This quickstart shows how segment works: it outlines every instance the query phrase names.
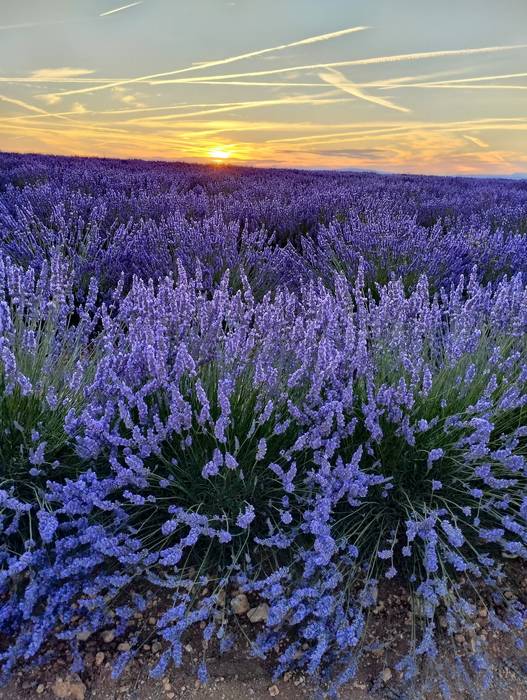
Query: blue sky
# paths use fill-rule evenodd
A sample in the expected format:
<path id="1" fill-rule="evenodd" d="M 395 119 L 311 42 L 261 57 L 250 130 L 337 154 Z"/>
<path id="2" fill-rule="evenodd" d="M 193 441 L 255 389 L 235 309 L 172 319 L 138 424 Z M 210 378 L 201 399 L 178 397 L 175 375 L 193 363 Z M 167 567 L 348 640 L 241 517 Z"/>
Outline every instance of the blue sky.
<path id="1" fill-rule="evenodd" d="M 504 174 L 527 171 L 527 47 L 527 2 L 523 0 L 389 0 L 142 0 L 0 0 L 0 147 L 4 150 L 218 162 L 227 161 L 258 165 L 337 168 L 367 168 L 392 171 L 473 174 L 486 173 Z"/>

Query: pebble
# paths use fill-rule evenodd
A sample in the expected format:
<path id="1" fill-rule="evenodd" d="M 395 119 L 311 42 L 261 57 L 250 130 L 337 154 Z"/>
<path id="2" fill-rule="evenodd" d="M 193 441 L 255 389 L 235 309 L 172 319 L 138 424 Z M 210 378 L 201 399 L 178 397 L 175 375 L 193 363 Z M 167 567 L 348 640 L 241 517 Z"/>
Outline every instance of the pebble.
<path id="1" fill-rule="evenodd" d="M 122 642 L 124 643 L 120 643 L 117 648 L 119 652 L 126 652 L 130 651 L 131 647 L 131 645 L 127 642 Z"/>
<path id="2" fill-rule="evenodd" d="M 45 687 L 43 684 L 39 684 L 36 689 L 36 693 L 40 695 L 40 694 L 44 693 L 45 689 Z"/>
<path id="3" fill-rule="evenodd" d="M 250 607 L 246 594 L 240 593 L 233 597 L 231 601 L 231 608 L 236 615 L 242 615 L 248 612 Z"/>
<path id="4" fill-rule="evenodd" d="M 86 641 L 91 637 L 92 633 L 91 631 L 84 631 L 77 634 L 76 637 L 78 641 L 84 642 Z"/>
<path id="5" fill-rule="evenodd" d="M 255 624 L 261 622 L 267 622 L 269 614 L 269 607 L 267 603 L 263 603 L 254 608 L 253 608 L 248 611 L 247 616 L 251 623 Z"/>
<path id="6" fill-rule="evenodd" d="M 97 652 L 95 656 L 95 664 L 97 667 L 101 666 L 104 661 L 105 657 L 105 656 L 104 652 Z"/>
<path id="7" fill-rule="evenodd" d="M 115 640 L 115 632 L 112 630 L 106 630 L 106 631 L 102 633 L 102 639 L 104 643 L 108 644 Z"/>
<path id="8" fill-rule="evenodd" d="M 51 689 L 55 697 L 64 700 L 84 700 L 86 691 L 86 687 L 78 676 L 72 676 L 65 679 L 57 678 L 53 684 Z"/>
<path id="9" fill-rule="evenodd" d="M 392 672 L 390 668 L 385 668 L 382 673 L 382 679 L 385 684 L 389 682 L 389 681 L 392 677 Z"/>
<path id="10" fill-rule="evenodd" d="M 279 695 L 280 691 L 277 685 L 273 685 L 269 687 L 268 691 L 270 696 L 274 697 Z"/>

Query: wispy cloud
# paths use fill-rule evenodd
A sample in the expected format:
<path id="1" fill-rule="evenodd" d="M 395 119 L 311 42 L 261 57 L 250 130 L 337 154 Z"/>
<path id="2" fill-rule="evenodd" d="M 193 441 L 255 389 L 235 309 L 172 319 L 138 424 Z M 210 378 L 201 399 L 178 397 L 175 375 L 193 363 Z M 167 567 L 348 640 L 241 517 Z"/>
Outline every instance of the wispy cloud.
<path id="1" fill-rule="evenodd" d="M 410 109 L 398 105 L 386 99 L 366 93 L 363 89 L 346 78 L 342 73 L 334 69 L 327 69 L 327 72 L 320 73 L 319 77 L 325 82 L 348 94 L 368 102 L 394 110 L 407 113 Z"/>
<path id="2" fill-rule="evenodd" d="M 58 79 L 65 79 L 79 77 L 89 75 L 94 73 L 94 71 L 89 69 L 65 67 L 60 67 L 56 68 L 44 68 L 33 71 L 28 78 L 38 81 L 42 81 Z"/>
<path id="3" fill-rule="evenodd" d="M 465 134 L 464 137 L 467 141 L 471 142 L 476 145 L 483 149 L 485 149 L 489 148 L 489 144 L 488 144 L 482 140 L 474 136 L 468 135 Z"/>
<path id="4" fill-rule="evenodd" d="M 102 13 L 98 16 L 103 17 L 108 16 L 131 8 L 142 4 L 143 0 L 138 0 L 138 1 L 122 6 L 118 7 Z"/>
<path id="5" fill-rule="evenodd" d="M 362 26 L 356 26 L 333 32 L 314 36 L 288 43 L 240 54 L 226 58 L 212 61 L 202 62 L 185 68 L 118 81 L 112 84 L 101 85 L 94 88 L 79 89 L 62 93 L 62 95 L 80 94 L 84 92 L 91 92 L 133 83 L 140 82 L 151 81 L 156 79 L 210 68 L 224 65 L 243 60 L 257 57 L 272 52 L 280 51 L 302 45 L 326 41 L 368 29 L 368 27 Z"/>
<path id="6" fill-rule="evenodd" d="M 43 94 L 45 95 L 36 95 L 36 99 L 38 99 L 44 102 L 50 106 L 52 106 L 61 102 L 61 100 L 60 96 L 52 94 L 46 95 L 48 94 Z"/>

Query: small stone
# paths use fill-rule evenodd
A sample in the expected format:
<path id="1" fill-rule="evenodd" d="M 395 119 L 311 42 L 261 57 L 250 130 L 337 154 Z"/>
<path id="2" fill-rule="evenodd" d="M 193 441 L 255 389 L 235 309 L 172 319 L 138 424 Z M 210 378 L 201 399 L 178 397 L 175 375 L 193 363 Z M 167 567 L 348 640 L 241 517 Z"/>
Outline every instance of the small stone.
<path id="1" fill-rule="evenodd" d="M 487 618 L 488 614 L 488 612 L 487 608 L 483 607 L 479 609 L 478 613 L 479 617 L 483 618 Z"/>
<path id="2" fill-rule="evenodd" d="M 95 658 L 95 666 L 100 667 L 104 661 L 105 657 L 105 653 L 100 651 L 96 653 Z"/>
<path id="3" fill-rule="evenodd" d="M 77 634 L 76 637 L 78 641 L 84 642 L 86 641 L 91 637 L 92 633 L 91 631 L 84 631 Z"/>
<path id="4" fill-rule="evenodd" d="M 44 693 L 45 689 L 44 683 L 43 685 L 42 683 L 38 685 L 36 689 L 36 693 L 40 695 L 40 694 Z"/>
<path id="5" fill-rule="evenodd" d="M 152 625 L 152 626 L 157 624 L 157 621 L 155 617 L 151 616 L 148 619 L 148 624 Z"/>
<path id="6" fill-rule="evenodd" d="M 231 608 L 236 615 L 242 615 L 249 611 L 250 607 L 246 594 L 240 593 L 233 597 L 231 601 Z"/>
<path id="7" fill-rule="evenodd" d="M 160 642 L 157 641 L 152 644 L 152 651 L 155 653 L 159 652 L 161 650 L 162 646 Z"/>
<path id="8" fill-rule="evenodd" d="M 175 693 L 173 692 L 168 692 L 167 694 L 166 692 L 167 698 L 169 698 L 170 700 L 173 699 L 175 697 Z"/>
<path id="9" fill-rule="evenodd" d="M 127 642 L 122 642 L 124 643 L 120 643 L 117 648 L 119 652 L 126 652 L 130 651 L 131 647 L 131 645 Z"/>
<path id="10" fill-rule="evenodd" d="M 504 596 L 507 600 L 511 600 L 515 598 L 514 594 L 509 590 L 508 590 L 504 592 Z"/>
<path id="11" fill-rule="evenodd" d="M 273 685 L 269 687 L 268 691 L 270 696 L 274 697 L 279 695 L 280 691 L 277 685 Z"/>
<path id="12" fill-rule="evenodd" d="M 267 622 L 269 614 L 269 606 L 265 603 L 263 603 L 254 608 L 250 609 L 247 614 L 247 616 L 251 623 L 255 624 L 261 622 Z"/>
<path id="13" fill-rule="evenodd" d="M 112 630 L 106 630 L 106 631 L 102 633 L 102 639 L 104 643 L 108 644 L 114 641 L 115 637 L 115 632 Z"/>
<path id="14" fill-rule="evenodd" d="M 382 679 L 385 684 L 389 682 L 389 681 L 392 677 L 392 672 L 390 668 L 385 668 L 382 673 Z"/>
<path id="15" fill-rule="evenodd" d="M 459 644 L 463 644 L 465 641 L 465 639 L 464 635 L 460 634 L 456 634 L 454 637 L 455 641 Z"/>
<path id="16" fill-rule="evenodd" d="M 52 691 L 55 697 L 64 700 L 84 700 L 86 691 L 86 687 L 76 674 L 65 679 L 57 678 L 51 688 Z"/>

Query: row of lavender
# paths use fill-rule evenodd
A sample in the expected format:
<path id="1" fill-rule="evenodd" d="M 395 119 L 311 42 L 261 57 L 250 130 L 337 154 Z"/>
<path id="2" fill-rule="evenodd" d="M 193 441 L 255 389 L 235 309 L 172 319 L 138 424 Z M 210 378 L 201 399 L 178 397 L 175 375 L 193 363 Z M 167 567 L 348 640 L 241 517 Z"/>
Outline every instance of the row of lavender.
<path id="1" fill-rule="evenodd" d="M 330 284 L 335 270 L 354 280 L 359 260 L 364 258 L 368 285 L 400 277 L 412 288 L 421 274 L 426 274 L 434 288 L 455 283 L 461 274 L 469 275 L 476 264 L 480 281 L 496 280 L 503 275 L 527 271 L 527 182 L 478 181 L 449 178 L 391 177 L 371 174 L 315 173 L 203 167 L 193 165 L 69 159 L 0 155 L 0 245 L 15 261 L 39 268 L 54 249 L 66 249 L 82 290 L 92 275 L 96 276 L 102 287 L 112 289 L 124 273 L 128 285 L 134 273 L 144 279 L 159 279 L 176 270 L 178 260 L 191 275 L 200 267 L 205 286 L 214 287 L 228 268 L 237 283 L 243 270 L 259 295 L 280 284 L 298 285 L 299 281 L 321 277 Z"/>
<path id="2" fill-rule="evenodd" d="M 6 642 L 0 655 L 4 677 L 20 662 L 39 661 L 68 643 L 76 670 L 81 668 L 85 638 L 102 630 L 114 630 L 131 644 L 118 660 L 117 672 L 146 640 L 136 618 L 163 589 L 165 609 L 156 626 L 165 646 L 154 674 L 182 659 L 185 632 L 203 622 L 203 680 L 208 647 L 230 648 L 237 625 L 231 599 L 237 592 L 267 606 L 254 652 L 273 659 L 277 674 L 300 667 L 337 687 L 354 674 L 368 645 L 368 615 L 395 580 L 409 591 L 414 623 L 398 666 L 412 677 L 421 658 L 436 658 L 439 616 L 445 636 L 470 630 L 482 608 L 494 629 L 512 630 L 520 643 L 526 615 L 519 593 L 506 580 L 509 558 L 527 558 L 527 286 L 525 282 L 527 189 L 525 184 L 351 175 L 214 170 L 196 167 L 3 156 L 0 237 L 0 532 L 0 631 Z M 485 668 L 484 651 L 476 642 L 471 653 L 475 670 Z"/>

